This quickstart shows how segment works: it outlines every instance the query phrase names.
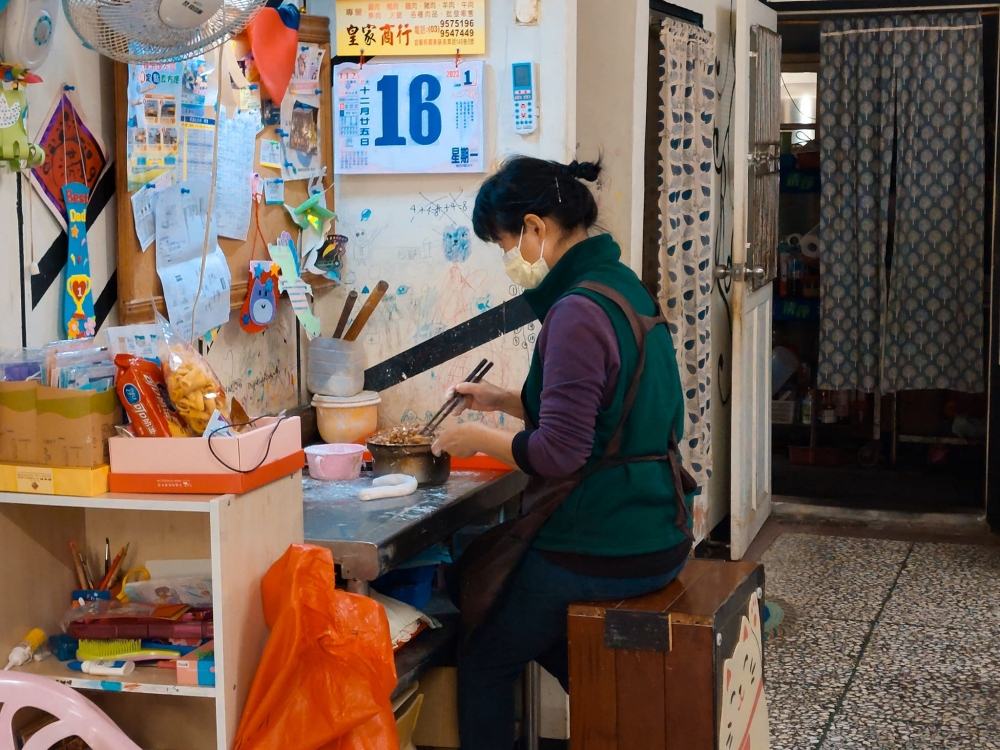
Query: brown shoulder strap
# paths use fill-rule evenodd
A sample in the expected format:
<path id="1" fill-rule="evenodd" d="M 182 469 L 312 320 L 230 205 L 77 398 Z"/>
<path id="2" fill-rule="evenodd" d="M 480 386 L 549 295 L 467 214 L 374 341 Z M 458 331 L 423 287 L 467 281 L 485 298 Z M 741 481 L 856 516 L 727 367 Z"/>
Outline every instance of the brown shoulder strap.
<path id="1" fill-rule="evenodd" d="M 583 281 L 577 287 L 597 293 L 613 302 L 620 308 L 630 324 L 638 349 L 638 359 L 636 368 L 626 394 L 620 418 L 615 431 L 604 452 L 604 458 L 616 457 L 620 450 L 623 427 L 634 405 L 645 364 L 647 335 L 657 325 L 667 323 L 657 305 L 657 316 L 653 317 L 640 315 L 621 293 L 607 285 L 598 282 Z"/>

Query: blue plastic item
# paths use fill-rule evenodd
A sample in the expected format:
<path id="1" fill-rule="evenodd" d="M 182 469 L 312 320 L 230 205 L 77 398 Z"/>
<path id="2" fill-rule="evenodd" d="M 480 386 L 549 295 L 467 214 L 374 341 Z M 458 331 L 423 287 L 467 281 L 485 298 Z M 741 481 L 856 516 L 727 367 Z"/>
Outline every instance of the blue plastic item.
<path id="1" fill-rule="evenodd" d="M 65 634 L 58 634 L 49 637 L 49 643 L 53 653 L 59 661 L 65 662 L 75 660 L 77 651 L 79 647 L 79 641 Z"/>
<path id="2" fill-rule="evenodd" d="M 371 583 L 371 587 L 383 595 L 410 605 L 418 609 L 425 607 L 432 597 L 433 589 L 433 583 L 437 569 L 436 565 L 393 570 Z"/>

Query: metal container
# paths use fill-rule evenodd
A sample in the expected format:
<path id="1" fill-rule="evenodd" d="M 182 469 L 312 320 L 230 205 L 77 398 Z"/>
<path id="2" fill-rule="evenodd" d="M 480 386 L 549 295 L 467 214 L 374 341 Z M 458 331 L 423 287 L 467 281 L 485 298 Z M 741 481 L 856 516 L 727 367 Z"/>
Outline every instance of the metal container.
<path id="1" fill-rule="evenodd" d="M 434 456 L 430 444 L 398 445 L 380 445 L 369 442 L 367 446 L 372 456 L 374 477 L 378 477 L 393 474 L 404 474 L 413 476 L 421 487 L 429 487 L 441 485 L 447 481 L 450 475 L 450 457 L 447 453 L 440 456 Z"/>

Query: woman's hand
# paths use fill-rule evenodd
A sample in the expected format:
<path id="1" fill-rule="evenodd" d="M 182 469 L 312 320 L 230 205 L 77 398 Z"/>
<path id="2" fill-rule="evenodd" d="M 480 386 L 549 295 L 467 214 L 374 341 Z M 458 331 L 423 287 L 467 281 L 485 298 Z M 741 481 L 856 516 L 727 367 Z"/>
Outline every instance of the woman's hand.
<path id="1" fill-rule="evenodd" d="M 483 449 L 482 432 L 484 427 L 475 423 L 465 423 L 448 428 L 437 437 L 432 446 L 432 451 L 436 457 L 446 453 L 454 457 L 463 459 L 472 457 Z"/>
<path id="2" fill-rule="evenodd" d="M 516 467 L 512 452 L 513 434 L 489 427 L 479 422 L 471 422 L 450 427 L 440 434 L 432 445 L 432 452 L 439 457 L 443 452 L 460 459 L 469 458 L 481 452 L 511 467 Z"/>
<path id="3" fill-rule="evenodd" d="M 512 392 L 486 382 L 478 383 L 471 383 L 464 382 L 456 384 L 449 392 L 448 399 L 453 394 L 464 396 L 459 413 L 469 410 L 485 412 L 493 412 L 500 411 L 516 418 L 523 419 L 523 408 L 518 395 Z"/>

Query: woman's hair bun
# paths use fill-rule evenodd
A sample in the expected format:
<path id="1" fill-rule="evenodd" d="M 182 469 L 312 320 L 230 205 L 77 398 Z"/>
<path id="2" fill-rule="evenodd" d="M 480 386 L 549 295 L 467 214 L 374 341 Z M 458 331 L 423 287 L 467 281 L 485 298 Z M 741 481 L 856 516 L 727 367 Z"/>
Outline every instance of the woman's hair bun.
<path id="1" fill-rule="evenodd" d="M 590 182 L 595 182 L 599 177 L 602 170 L 601 160 L 599 160 L 595 163 L 574 161 L 565 167 L 566 174 L 574 178 L 584 180 Z"/>

